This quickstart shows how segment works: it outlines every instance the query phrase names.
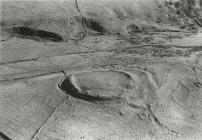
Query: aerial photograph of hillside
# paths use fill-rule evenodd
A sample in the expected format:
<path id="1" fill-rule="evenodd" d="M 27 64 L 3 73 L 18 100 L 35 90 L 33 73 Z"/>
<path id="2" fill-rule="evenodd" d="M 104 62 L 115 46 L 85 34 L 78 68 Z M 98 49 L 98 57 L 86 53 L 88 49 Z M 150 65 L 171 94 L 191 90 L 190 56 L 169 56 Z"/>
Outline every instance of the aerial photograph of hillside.
<path id="1" fill-rule="evenodd" d="M 0 140 L 202 140 L 202 0 L 0 0 L 0 29 L 1 33 L 0 54 Z"/>

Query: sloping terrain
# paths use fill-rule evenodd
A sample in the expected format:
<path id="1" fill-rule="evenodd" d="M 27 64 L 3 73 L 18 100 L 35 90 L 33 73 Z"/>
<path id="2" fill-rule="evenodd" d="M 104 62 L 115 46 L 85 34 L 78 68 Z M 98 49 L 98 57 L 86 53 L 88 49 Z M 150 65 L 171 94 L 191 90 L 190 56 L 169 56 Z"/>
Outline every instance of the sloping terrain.
<path id="1" fill-rule="evenodd" d="M 163 140 L 197 140 L 202 139 L 202 41 L 202 0 L 196 0 L 79 0 L 60 0 L 56 1 L 1 1 L 1 35 L 0 58 L 0 139 L 7 140 L 64 140 L 69 139 L 76 140 L 80 139 L 91 140 L 152 140 L 156 139 Z"/>

